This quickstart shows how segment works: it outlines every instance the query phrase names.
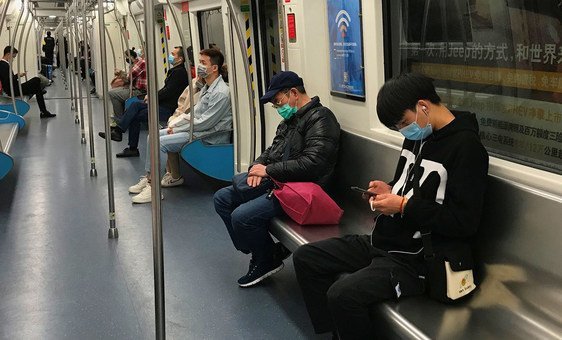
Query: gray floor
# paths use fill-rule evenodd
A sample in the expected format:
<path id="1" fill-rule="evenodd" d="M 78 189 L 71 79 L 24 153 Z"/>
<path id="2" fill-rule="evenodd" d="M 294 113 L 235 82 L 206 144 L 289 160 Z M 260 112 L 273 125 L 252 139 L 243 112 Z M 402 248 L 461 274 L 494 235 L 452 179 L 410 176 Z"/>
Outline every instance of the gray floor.
<path id="1" fill-rule="evenodd" d="M 16 166 L 0 183 L 0 339 L 154 339 L 154 296 L 150 205 L 132 205 L 126 189 L 142 175 L 145 137 L 141 137 L 141 159 L 113 159 L 114 168 L 117 223 L 120 235 L 119 240 L 108 240 L 107 177 L 105 163 L 105 145 L 96 133 L 102 129 L 102 106 L 100 100 L 94 100 L 95 144 L 98 178 L 89 177 L 89 146 L 80 144 L 80 127 L 74 123 L 69 101 L 60 76 L 49 89 L 47 106 L 58 117 L 40 121 L 35 100 L 27 119 L 28 127 L 19 134 L 13 150 Z M 213 209 L 212 195 L 217 186 L 184 167 L 186 182 L 182 187 L 164 190 L 165 198 L 163 202 L 166 299 L 166 330 L 168 339 L 315 339 L 295 279 L 291 261 L 286 261 L 285 269 L 258 287 L 241 290 L 235 280 L 246 272 L 249 258 L 235 251 L 222 224 Z M 127 142 L 113 143 L 113 154 L 125 147 Z"/>

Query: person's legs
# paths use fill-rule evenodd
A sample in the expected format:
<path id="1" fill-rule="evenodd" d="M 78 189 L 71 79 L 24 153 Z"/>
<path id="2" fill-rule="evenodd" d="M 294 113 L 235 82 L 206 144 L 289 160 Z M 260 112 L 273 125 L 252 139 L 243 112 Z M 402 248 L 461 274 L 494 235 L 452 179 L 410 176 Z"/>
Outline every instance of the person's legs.
<path id="1" fill-rule="evenodd" d="M 295 272 L 314 328 L 317 333 L 337 331 L 341 339 L 370 339 L 375 337 L 375 331 L 372 327 L 369 317 L 369 307 L 374 303 L 403 296 L 423 294 L 424 286 L 423 281 L 417 277 L 413 271 L 383 252 L 371 246 L 369 235 L 352 235 L 346 237 L 326 240 L 302 246 L 294 253 Z M 337 280 L 338 276 L 344 273 L 352 273 Z"/>
<path id="2" fill-rule="evenodd" d="M 298 248 L 293 255 L 293 259 L 297 280 L 301 289 L 307 309 L 316 333 L 322 333 L 335 330 L 332 320 L 327 310 L 328 305 L 326 293 L 340 274 L 354 272 L 361 268 L 366 267 L 371 261 L 374 249 L 370 244 L 367 236 L 352 235 L 341 238 L 334 238 L 304 245 Z"/>
<path id="3" fill-rule="evenodd" d="M 169 171 L 172 178 L 173 179 L 178 179 L 181 177 L 180 168 L 180 153 L 178 152 L 168 152 L 167 167 L 166 167 L 168 171 Z"/>
<path id="4" fill-rule="evenodd" d="M 147 135 L 146 142 L 145 164 L 145 169 L 148 175 L 150 172 L 151 168 L 150 147 L 150 142 L 149 135 Z M 162 163 L 163 158 L 164 160 L 165 154 L 164 155 L 160 149 L 159 155 L 160 157 L 161 172 L 164 168 L 165 163 Z M 167 135 L 167 129 L 160 129 L 159 132 L 160 140 L 162 140 L 162 136 L 163 137 Z"/>
<path id="5" fill-rule="evenodd" d="M 40 111 L 42 117 L 46 117 L 55 116 L 47 110 L 41 87 L 41 80 L 37 77 L 32 77 L 29 81 L 22 83 L 22 91 L 23 95 L 36 95 L 37 101 Z"/>
<path id="6" fill-rule="evenodd" d="M 129 92 L 129 87 L 120 87 L 118 88 L 113 88 L 108 91 L 108 95 L 112 103 L 114 114 L 117 118 L 123 116 L 124 112 L 125 101 L 130 97 Z"/>
<path id="7" fill-rule="evenodd" d="M 137 103 L 133 103 L 130 108 L 134 106 L 136 107 L 135 114 L 130 121 L 129 126 L 128 138 L 129 140 L 128 144 L 130 149 L 136 149 L 138 148 L 140 133 L 140 127 L 142 122 L 146 122 L 148 119 L 148 106 L 143 102 L 139 102 Z M 119 122 L 118 127 L 121 127 L 121 122 Z"/>
<path id="8" fill-rule="evenodd" d="M 397 299 L 403 296 L 421 295 L 424 291 L 424 282 L 406 266 L 387 256 L 378 256 L 373 258 L 370 264 L 366 267 L 344 277 L 335 282 L 328 290 L 327 295 L 329 311 L 336 326 L 340 339 L 371 339 L 377 337 L 377 331 L 370 319 L 369 309 L 373 304 L 383 301 Z"/>

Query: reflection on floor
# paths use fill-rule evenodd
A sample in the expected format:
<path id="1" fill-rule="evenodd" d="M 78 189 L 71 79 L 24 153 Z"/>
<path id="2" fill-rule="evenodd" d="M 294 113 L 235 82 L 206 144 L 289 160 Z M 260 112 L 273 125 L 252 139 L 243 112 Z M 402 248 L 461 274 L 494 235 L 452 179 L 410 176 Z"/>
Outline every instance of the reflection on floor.
<path id="1" fill-rule="evenodd" d="M 115 182 L 115 199 L 119 240 L 107 239 L 108 223 L 107 177 L 105 161 L 105 143 L 96 134 L 103 129 L 101 100 L 93 99 L 94 137 L 98 177 L 89 177 L 89 146 L 80 143 L 80 125 L 75 125 L 69 99 L 52 99 L 47 101 L 48 109 L 59 116 L 47 120 L 39 118 L 37 106 L 33 98 L 27 128 L 19 134 L 13 149 L 16 164 L 13 170 L 0 184 L 0 339 L 154 339 L 154 296 L 150 205 L 132 205 L 126 189 L 143 174 L 144 146 L 145 137 L 141 137 L 141 158 L 113 159 Z M 163 210 L 167 335 L 171 339 L 298 339 L 315 338 L 295 280 L 291 260 L 286 261 L 286 268 L 258 288 L 240 289 L 235 281 L 246 272 L 249 259 L 235 251 L 221 222 L 213 210 L 212 195 L 217 186 L 184 167 L 186 182 L 183 186 L 164 190 Z M 47 98 L 68 98 L 59 72 L 54 85 L 48 88 Z M 126 146 L 126 136 L 122 143 L 112 143 L 113 155 Z"/>

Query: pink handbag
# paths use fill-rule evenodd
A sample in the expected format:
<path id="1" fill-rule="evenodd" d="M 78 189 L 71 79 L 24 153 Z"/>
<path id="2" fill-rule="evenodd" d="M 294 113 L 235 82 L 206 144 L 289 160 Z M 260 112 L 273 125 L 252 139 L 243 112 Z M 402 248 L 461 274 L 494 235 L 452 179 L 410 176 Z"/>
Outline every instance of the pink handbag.
<path id="1" fill-rule="evenodd" d="M 292 182 L 282 183 L 274 181 L 278 188 L 272 191 L 279 201 L 286 214 L 297 223 L 303 225 L 338 224 L 344 212 L 319 185 L 311 182 Z"/>

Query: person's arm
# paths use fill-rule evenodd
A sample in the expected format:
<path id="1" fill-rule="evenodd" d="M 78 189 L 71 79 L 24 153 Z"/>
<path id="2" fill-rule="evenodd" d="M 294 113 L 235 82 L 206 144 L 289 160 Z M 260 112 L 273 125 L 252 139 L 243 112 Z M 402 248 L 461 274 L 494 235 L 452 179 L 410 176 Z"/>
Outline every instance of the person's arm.
<path id="1" fill-rule="evenodd" d="M 486 189 L 488 166 L 488 155 L 476 136 L 472 139 L 468 138 L 461 144 L 456 152 L 455 164 L 448 170 L 446 184 L 444 203 L 440 204 L 433 200 L 420 198 L 414 194 L 403 206 L 403 219 L 406 227 L 415 230 L 429 231 L 433 233 L 451 237 L 466 237 L 475 233 L 479 225 L 483 209 L 484 196 Z"/>
<path id="2" fill-rule="evenodd" d="M 213 127 L 228 115 L 232 115 L 231 110 L 230 95 L 220 92 L 210 93 L 207 109 L 199 116 L 197 115 L 194 116 L 194 131 L 205 131 L 210 129 Z M 198 105 L 200 105 L 203 99 L 201 99 Z M 197 107 L 193 110 L 197 113 Z"/>
<path id="3" fill-rule="evenodd" d="M 319 179 L 324 172 L 337 151 L 339 141 L 340 127 L 333 113 L 324 107 L 322 111 L 317 113 L 313 121 L 307 123 L 305 141 L 305 147 L 298 158 L 278 162 L 267 165 L 266 171 L 269 176 L 281 182 L 301 181 L 315 181 Z"/>

